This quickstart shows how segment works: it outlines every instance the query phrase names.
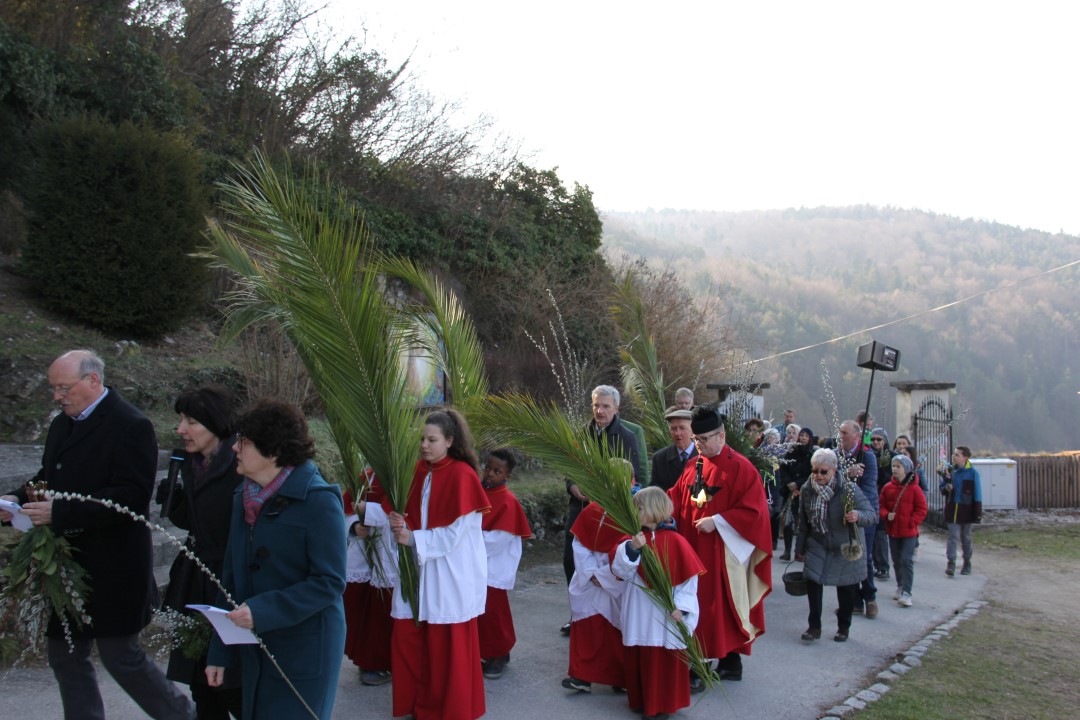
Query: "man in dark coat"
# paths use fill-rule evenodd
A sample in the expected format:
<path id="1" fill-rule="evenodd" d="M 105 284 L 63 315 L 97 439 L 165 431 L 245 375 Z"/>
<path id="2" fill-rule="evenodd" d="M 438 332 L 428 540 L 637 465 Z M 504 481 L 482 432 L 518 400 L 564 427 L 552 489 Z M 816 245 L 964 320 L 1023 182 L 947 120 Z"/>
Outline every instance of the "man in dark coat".
<path id="1" fill-rule="evenodd" d="M 630 461 L 634 471 L 634 478 L 643 477 L 642 462 L 636 437 L 630 430 L 622 426 L 618 413 L 620 402 L 620 394 L 616 388 L 606 385 L 599 385 L 591 392 L 593 418 L 586 430 L 598 443 L 602 443 L 612 457 L 619 457 Z M 566 486 L 569 497 L 565 537 L 563 567 L 569 585 L 574 573 L 573 536 L 570 531 L 579 514 L 590 502 L 572 479 L 566 479 Z M 570 622 L 561 627 L 562 634 L 570 634 Z"/>
<path id="2" fill-rule="evenodd" d="M 691 418 L 693 413 L 689 410 L 679 409 L 672 406 L 665 415 L 673 443 L 657 451 L 651 457 L 651 474 L 650 485 L 659 487 L 665 491 L 673 487 L 685 468 L 686 462 L 697 455 L 697 450 L 692 440 Z"/>
<path id="3" fill-rule="evenodd" d="M 65 638 L 62 625 L 54 614 L 47 629 L 48 659 L 58 683 L 66 718 L 105 718 L 105 713 L 90 654 L 95 642 L 104 667 L 147 715 L 156 718 L 183 719 L 194 718 L 194 706 L 147 656 L 138 642 L 138 634 L 149 622 L 158 597 L 152 570 L 152 548 L 149 528 L 112 509 L 91 502 L 68 500 L 29 502 L 24 487 L 5 497 L 19 502 L 35 526 L 51 525 L 55 533 L 68 539 L 74 550 L 74 557 L 89 574 L 89 594 L 86 607 L 91 623 L 74 632 L 71 648 Z M 49 491 L 78 493 L 112 501 L 139 514 L 147 515 L 157 467 L 157 442 L 151 421 L 104 384 L 104 362 L 90 350 L 75 350 L 58 357 L 49 368 L 48 381 L 61 411 L 49 428 L 41 468 L 33 482 L 45 482 Z"/>
<path id="4" fill-rule="evenodd" d="M 877 528 L 876 521 L 879 505 L 877 485 L 877 459 L 873 452 L 862 442 L 862 429 L 856 421 L 847 420 L 841 423 L 839 431 L 839 446 L 836 451 L 839 463 L 839 473 L 855 481 L 871 506 L 875 520 L 874 524 L 864 527 L 865 555 L 868 571 L 867 577 L 861 584 L 854 611 L 857 615 L 865 612 L 865 618 L 872 619 L 878 615 L 878 605 L 876 601 L 877 588 L 874 582 L 872 550 Z"/>

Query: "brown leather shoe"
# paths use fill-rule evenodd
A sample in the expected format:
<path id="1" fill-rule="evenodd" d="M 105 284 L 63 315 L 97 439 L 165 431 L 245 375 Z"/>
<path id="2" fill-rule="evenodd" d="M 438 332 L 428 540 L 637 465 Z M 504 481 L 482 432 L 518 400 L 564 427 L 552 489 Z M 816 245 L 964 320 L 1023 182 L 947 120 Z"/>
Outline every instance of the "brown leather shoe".
<path id="1" fill-rule="evenodd" d="M 809 642 L 817 640 L 821 637 L 821 628 L 808 628 L 801 636 L 801 640 Z"/>
<path id="2" fill-rule="evenodd" d="M 836 633 L 833 638 L 835 642 L 846 642 L 848 639 L 848 628 L 840 628 Z"/>
<path id="3" fill-rule="evenodd" d="M 879 608 L 876 601 L 867 601 L 865 604 L 865 611 L 864 616 L 868 619 L 873 619 L 877 617 Z"/>

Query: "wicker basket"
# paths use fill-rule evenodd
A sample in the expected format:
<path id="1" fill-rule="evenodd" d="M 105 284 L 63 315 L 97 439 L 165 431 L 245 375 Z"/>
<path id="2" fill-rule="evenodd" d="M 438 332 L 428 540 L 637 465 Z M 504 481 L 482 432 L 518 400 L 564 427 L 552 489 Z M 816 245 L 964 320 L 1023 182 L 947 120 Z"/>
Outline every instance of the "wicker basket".
<path id="1" fill-rule="evenodd" d="M 808 594 L 807 582 L 802 571 L 785 572 L 782 577 L 786 593 L 793 596 L 804 596 Z"/>

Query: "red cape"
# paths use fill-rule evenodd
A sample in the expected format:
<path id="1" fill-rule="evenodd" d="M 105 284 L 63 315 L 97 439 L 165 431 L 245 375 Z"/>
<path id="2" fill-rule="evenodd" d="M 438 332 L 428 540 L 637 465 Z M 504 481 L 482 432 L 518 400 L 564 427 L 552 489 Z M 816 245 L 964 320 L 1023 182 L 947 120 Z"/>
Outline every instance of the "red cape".
<path id="1" fill-rule="evenodd" d="M 505 484 L 497 488 L 484 489 L 491 509 L 483 518 L 482 529 L 486 531 L 499 530 L 527 539 L 532 537 L 527 517 L 520 503 Z"/>
<path id="2" fill-rule="evenodd" d="M 622 541 L 630 537 L 608 520 L 605 512 L 596 502 L 588 504 L 581 512 L 570 530 L 579 542 L 590 550 L 596 552 L 609 553 Z"/>
<path id="3" fill-rule="evenodd" d="M 420 529 L 422 492 L 425 478 L 430 468 L 432 476 L 428 513 L 428 529 L 449 526 L 459 518 L 471 512 L 489 512 L 490 506 L 486 494 L 474 469 L 466 463 L 447 456 L 432 465 L 420 460 L 416 465 L 412 486 L 406 506 L 405 523 L 410 530 Z M 386 512 L 393 512 L 388 499 L 384 498 L 381 503 Z"/>
<path id="4" fill-rule="evenodd" d="M 653 548 L 671 582 L 673 588 L 685 582 L 691 577 L 704 574 L 706 570 L 702 562 L 685 539 L 676 531 L 672 529 L 663 529 L 655 532 L 649 531 L 644 531 L 647 545 Z M 637 574 L 645 581 L 644 567 L 639 565 Z"/>
<path id="5" fill-rule="evenodd" d="M 749 654 L 749 644 L 765 630 L 763 598 L 771 592 L 772 580 L 771 564 L 772 552 L 771 528 L 767 502 L 760 474 L 748 459 L 726 446 L 713 458 L 702 458 L 702 472 L 708 500 L 699 508 L 691 497 L 697 462 L 690 462 L 669 494 L 674 504 L 673 514 L 678 530 L 701 560 L 709 575 L 699 583 L 698 592 L 701 612 L 696 634 L 702 643 L 707 657 L 720 658 L 733 651 Z M 745 567 L 727 558 L 725 543 L 718 532 L 702 533 L 694 525 L 695 520 L 719 514 L 746 540 L 756 546 Z"/>

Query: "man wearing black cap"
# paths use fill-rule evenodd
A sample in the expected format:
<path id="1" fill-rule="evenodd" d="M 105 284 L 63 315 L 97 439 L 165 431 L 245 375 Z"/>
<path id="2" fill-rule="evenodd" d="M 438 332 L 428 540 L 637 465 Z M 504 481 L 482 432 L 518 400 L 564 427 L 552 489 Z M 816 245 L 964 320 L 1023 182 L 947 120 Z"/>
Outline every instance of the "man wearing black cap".
<path id="1" fill-rule="evenodd" d="M 697 456 L 697 451 L 692 439 L 692 431 L 691 427 L 692 411 L 671 406 L 664 415 L 668 423 L 672 444 L 657 451 L 651 456 L 651 474 L 650 485 L 659 487 L 666 492 L 674 485 L 682 473 L 688 460 Z"/>
<path id="2" fill-rule="evenodd" d="M 699 454 L 697 460 L 688 464 L 676 484 L 669 492 L 675 507 L 673 515 L 678 529 L 698 554 L 708 571 L 699 581 L 700 620 L 696 633 L 706 657 L 719 658 L 719 672 L 721 680 L 742 680 L 741 655 L 749 655 L 752 642 L 765 631 L 763 599 L 771 590 L 772 541 L 768 505 L 759 473 L 750 461 L 727 446 L 723 415 L 712 407 L 699 407 L 694 410 L 691 422 L 694 442 Z M 691 691 L 701 690 L 701 679 L 691 677 Z"/>

